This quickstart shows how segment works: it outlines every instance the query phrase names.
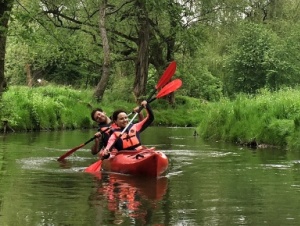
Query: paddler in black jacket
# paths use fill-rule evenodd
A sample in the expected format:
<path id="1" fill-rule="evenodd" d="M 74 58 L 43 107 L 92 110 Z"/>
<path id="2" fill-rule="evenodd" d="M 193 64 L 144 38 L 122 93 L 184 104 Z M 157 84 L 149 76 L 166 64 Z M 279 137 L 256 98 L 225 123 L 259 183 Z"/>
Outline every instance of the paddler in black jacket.
<path id="1" fill-rule="evenodd" d="M 98 132 L 94 133 L 95 138 L 96 136 L 94 145 L 91 148 L 91 153 L 94 155 L 96 155 L 102 148 L 106 146 L 110 135 L 112 123 L 112 121 L 101 108 L 96 108 L 91 112 L 91 116 L 92 120 L 98 123 Z"/>

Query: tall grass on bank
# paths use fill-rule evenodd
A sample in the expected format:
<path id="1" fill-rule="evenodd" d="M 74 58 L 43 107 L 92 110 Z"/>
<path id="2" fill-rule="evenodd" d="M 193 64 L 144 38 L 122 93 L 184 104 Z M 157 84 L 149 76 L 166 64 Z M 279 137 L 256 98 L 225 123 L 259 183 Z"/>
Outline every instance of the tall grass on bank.
<path id="1" fill-rule="evenodd" d="M 152 103 L 151 105 L 154 112 L 155 118 L 154 124 L 159 126 L 186 127 L 196 127 L 200 122 L 200 117 L 202 114 L 203 109 L 202 106 L 203 102 L 199 99 L 182 96 L 176 96 L 175 105 L 169 105 L 165 99 L 160 99 Z"/>
<path id="2" fill-rule="evenodd" d="M 264 90 L 258 96 L 253 96 L 239 95 L 235 100 L 223 99 L 217 103 L 211 103 L 205 106 L 205 110 L 201 116 L 201 122 L 198 127 L 199 132 L 205 139 L 221 140 L 240 143 L 245 143 L 255 141 L 259 144 L 265 144 L 274 145 L 291 149 L 300 149 L 299 135 L 300 135 L 300 90 L 285 89 L 274 93 Z"/>
<path id="3" fill-rule="evenodd" d="M 289 89 L 285 89 L 277 92 L 271 92 L 264 90 L 259 94 L 255 96 L 239 95 L 236 99 L 232 100 L 224 98 L 218 102 L 204 102 L 198 99 L 176 95 L 176 102 L 173 106 L 168 104 L 166 99 L 158 99 L 151 104 L 155 117 L 153 125 L 187 127 L 197 127 L 198 132 L 204 139 L 221 140 L 228 142 L 245 143 L 254 141 L 260 144 L 274 145 L 287 148 L 291 150 L 300 150 L 300 90 Z M 71 129 L 91 128 L 96 125 L 89 116 L 93 108 L 100 107 L 106 111 L 107 115 L 111 115 L 114 110 L 121 108 L 130 113 L 136 105 L 129 96 L 125 99 L 115 98 L 114 93 L 107 95 L 100 104 L 95 102 L 93 96 L 93 90 L 77 90 L 66 87 L 61 87 L 49 85 L 41 87 L 31 88 L 19 86 L 11 86 L 8 91 L 4 93 L 0 105 L 0 128 L 3 132 L 4 122 L 8 122 L 9 127 L 16 131 Z"/>
<path id="4" fill-rule="evenodd" d="M 102 102 L 97 104 L 93 96 L 93 90 L 76 90 L 68 87 L 48 85 L 39 87 L 31 88 L 23 86 L 11 86 L 3 95 L 0 105 L 0 130 L 3 131 L 4 121 L 8 122 L 9 127 L 16 131 L 54 130 L 63 129 L 72 129 L 91 128 L 95 126 L 95 122 L 91 121 L 90 114 L 93 108 L 100 107 L 110 116 L 115 109 L 123 109 L 130 113 L 136 105 L 131 97 L 123 93 L 124 99 L 121 98 L 120 92 L 111 92 L 110 95 L 106 95 Z M 166 100 L 156 100 L 151 105 L 155 115 L 155 120 L 153 125 L 172 126 L 196 126 L 199 122 L 198 118 L 199 112 L 199 100 L 178 96 L 176 99 L 176 105 L 172 106 L 168 105 Z"/>
<path id="5" fill-rule="evenodd" d="M 90 97 L 93 94 L 89 91 L 82 91 L 76 90 L 66 87 L 57 87 L 49 85 L 49 86 L 30 88 L 23 86 L 11 86 L 8 91 L 4 93 L 0 107 L 1 107 L 1 121 L 6 120 L 12 128 L 18 131 L 38 130 L 65 129 L 81 128 L 90 127 L 92 122 L 89 117 L 92 105 Z"/>

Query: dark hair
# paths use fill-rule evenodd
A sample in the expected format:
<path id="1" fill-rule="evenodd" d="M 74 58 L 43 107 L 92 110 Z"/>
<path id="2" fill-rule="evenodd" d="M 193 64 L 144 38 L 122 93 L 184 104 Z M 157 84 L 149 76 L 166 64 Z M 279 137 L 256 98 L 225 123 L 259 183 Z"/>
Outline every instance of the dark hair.
<path id="1" fill-rule="evenodd" d="M 113 122 L 114 121 L 116 121 L 118 117 L 119 114 L 124 112 L 125 114 L 126 112 L 127 111 L 120 109 L 115 111 L 114 111 L 112 115 Z"/>
<path id="2" fill-rule="evenodd" d="M 102 112 L 104 111 L 100 108 L 98 108 L 94 109 L 91 113 L 91 117 L 93 121 L 97 121 L 94 119 L 94 114 L 98 111 Z"/>

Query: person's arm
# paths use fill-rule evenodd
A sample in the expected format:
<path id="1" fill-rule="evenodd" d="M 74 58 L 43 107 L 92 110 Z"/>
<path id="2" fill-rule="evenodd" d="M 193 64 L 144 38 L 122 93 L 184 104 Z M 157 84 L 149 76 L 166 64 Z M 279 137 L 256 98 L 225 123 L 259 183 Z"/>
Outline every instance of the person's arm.
<path id="1" fill-rule="evenodd" d="M 138 132 L 141 132 L 145 130 L 154 120 L 154 115 L 152 110 L 149 104 L 145 101 L 143 101 L 142 104 L 145 108 L 147 112 L 147 114 L 146 118 L 145 118 L 140 122 L 136 123 L 136 128 Z"/>
<path id="2" fill-rule="evenodd" d="M 91 152 L 94 156 L 95 155 L 99 152 L 101 148 L 100 146 L 102 138 L 101 136 L 102 136 L 101 132 L 96 132 L 94 136 L 96 136 L 94 144 L 91 148 Z"/>
<path id="3" fill-rule="evenodd" d="M 115 133 L 113 133 L 109 138 L 109 139 L 107 143 L 106 148 L 105 146 L 101 152 L 102 157 L 103 156 L 107 156 L 109 154 L 110 150 L 112 147 L 112 146 L 115 142 L 115 141 L 117 138 Z"/>
<path id="4" fill-rule="evenodd" d="M 91 148 L 91 152 L 94 156 L 95 155 L 100 151 L 99 144 L 100 146 L 100 139 L 99 138 L 95 138 L 95 142 L 93 146 Z"/>
<path id="5" fill-rule="evenodd" d="M 117 137 L 116 136 L 114 132 L 110 137 L 108 141 L 107 146 L 104 148 L 110 150 L 115 141 Z"/>
<path id="6" fill-rule="evenodd" d="M 144 118 L 144 116 L 141 110 L 138 114 L 138 120 L 139 122 L 143 120 Z M 133 111 L 133 112 L 137 112 L 139 108 L 139 106 L 138 106 L 134 108 Z"/>

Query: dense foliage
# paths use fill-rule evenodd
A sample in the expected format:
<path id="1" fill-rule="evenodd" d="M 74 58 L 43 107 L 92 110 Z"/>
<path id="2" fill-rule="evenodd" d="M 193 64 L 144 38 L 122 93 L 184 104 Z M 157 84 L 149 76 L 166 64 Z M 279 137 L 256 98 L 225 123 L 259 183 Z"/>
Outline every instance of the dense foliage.
<path id="1" fill-rule="evenodd" d="M 282 109 L 285 103 L 285 95 L 296 95 L 300 80 L 300 47 L 299 2 L 294 0 L 203 0 L 181 1 L 157 0 L 143 1 L 139 0 L 125 1 L 92 0 L 81 1 L 71 0 L 62 2 L 38 0 L 32 1 L 14 1 L 8 27 L 2 26 L 0 36 L 7 38 L 5 65 L 5 76 L 7 80 L 8 90 L 1 101 L 1 119 L 21 129 L 37 129 L 74 128 L 91 125 L 90 119 L 86 119 L 89 110 L 85 110 L 81 103 L 88 103 L 94 106 L 101 100 L 101 105 L 110 106 L 135 104 L 137 98 L 145 96 L 154 85 L 170 61 L 176 60 L 178 66 L 174 78 L 182 78 L 183 85 L 180 91 L 166 101 L 158 101 L 153 105 L 160 104 L 167 110 L 176 108 L 176 112 L 171 110 L 165 115 L 159 111 L 158 123 L 165 125 L 192 126 L 201 121 L 200 127 L 203 136 L 234 141 L 254 138 L 262 142 L 291 146 L 290 137 L 295 137 L 298 120 L 292 112 L 284 112 L 292 118 L 281 118 L 277 116 L 269 116 L 269 108 L 260 109 L 260 102 L 264 95 L 264 90 L 268 90 L 268 98 L 283 96 L 276 104 Z M 248 105 L 253 106 L 252 110 L 265 111 L 265 119 L 253 118 L 253 123 L 246 128 L 252 128 L 253 124 L 264 125 L 264 129 L 258 129 L 243 131 L 244 126 L 238 126 L 240 122 L 238 115 L 240 103 L 244 101 L 244 95 L 251 95 Z M 62 101 L 66 93 L 60 94 L 61 84 L 70 89 L 79 89 L 87 94 L 75 98 L 82 100 L 70 105 Z M 19 102 L 26 115 L 19 114 L 18 104 L 10 103 L 12 99 L 18 100 L 26 95 L 26 99 Z M 53 99 L 43 93 L 43 89 L 56 91 L 59 97 Z M 70 119 L 62 115 L 69 115 L 71 106 L 78 114 L 78 118 Z M 204 113 L 211 124 L 206 124 L 199 111 L 210 109 L 210 113 Z M 235 105 L 234 109 L 221 110 L 225 100 L 226 106 Z M 1 91 L 5 83 L 0 69 L 0 85 Z M 230 122 L 224 120 L 233 116 L 227 112 L 236 112 Z M 0 11 L 2 19 L 9 14 Z M 186 108 L 193 117 L 186 116 Z M 47 116 L 42 109 L 46 109 L 50 112 Z M 35 88 L 24 91 L 25 86 Z M 0 56 L 4 55 L 3 49 L 0 49 Z M 217 129 L 215 124 L 226 129 Z M 295 134 L 283 135 L 291 132 L 295 130 Z M 29 121 L 22 124 L 21 119 Z M 280 127 L 282 131 L 273 131 Z M 289 104 L 287 109 L 293 111 Z M 185 105 L 185 110 L 179 107 Z M 194 116 L 197 111 L 200 116 Z M 280 137 L 277 142 L 274 137 Z"/>
<path id="2" fill-rule="evenodd" d="M 264 87 L 274 90 L 287 86 L 292 87 L 299 84 L 299 35 L 300 31 L 297 2 L 292 0 L 278 0 L 274 1 L 264 0 L 251 1 L 237 0 L 226 1 L 220 0 L 211 1 L 201 0 L 180 3 L 165 1 L 149 1 L 144 5 L 138 0 L 125 2 L 121 1 L 87 1 L 80 3 L 71 0 L 62 4 L 46 1 L 15 1 L 10 21 L 5 72 L 10 85 L 35 85 L 39 78 L 51 83 L 84 88 L 95 88 L 103 76 L 105 51 L 99 29 L 99 9 L 105 7 L 105 26 L 109 47 L 109 79 L 105 90 L 121 80 L 128 81 L 124 90 L 127 94 L 131 94 L 136 83 L 143 87 L 143 81 L 137 81 L 139 54 L 148 54 L 150 66 L 146 75 L 147 83 L 158 78 L 168 62 L 175 59 L 178 63 L 177 75 L 184 80 L 184 93 L 188 96 L 214 101 L 225 95 L 234 96 L 238 92 L 253 93 Z M 144 19 L 138 12 L 142 12 L 149 24 L 149 41 L 146 53 L 142 51 L 139 23 L 144 23 Z"/>

